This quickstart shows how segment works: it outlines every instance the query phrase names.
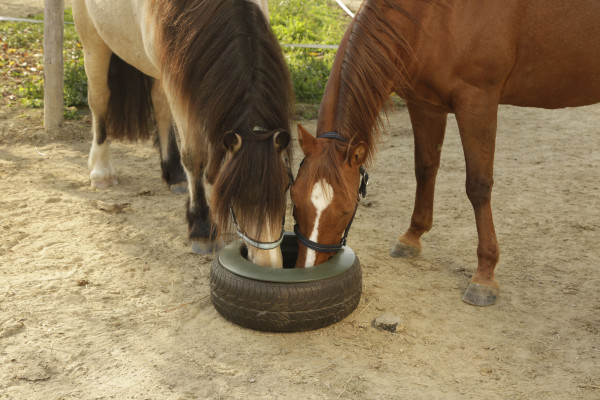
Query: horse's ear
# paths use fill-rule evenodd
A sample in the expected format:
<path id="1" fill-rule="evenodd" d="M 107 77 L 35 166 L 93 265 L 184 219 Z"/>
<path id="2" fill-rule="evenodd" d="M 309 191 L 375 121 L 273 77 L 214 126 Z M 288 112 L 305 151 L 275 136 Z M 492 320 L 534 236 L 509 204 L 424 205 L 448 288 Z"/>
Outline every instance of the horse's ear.
<path id="1" fill-rule="evenodd" d="M 306 155 L 313 149 L 316 144 L 316 138 L 309 133 L 299 122 L 298 125 L 298 136 L 300 145 L 303 151 L 304 155 Z"/>
<path id="2" fill-rule="evenodd" d="M 242 139 L 240 135 L 233 131 L 227 131 L 224 136 L 223 139 L 223 143 L 226 149 L 233 154 L 237 153 L 237 152 L 240 148 L 242 143 Z"/>
<path id="3" fill-rule="evenodd" d="M 366 143 L 361 141 L 357 145 L 353 146 L 350 152 L 351 155 L 350 160 L 350 165 L 354 167 L 358 167 L 365 163 L 367 158 L 368 154 Z"/>
<path id="4" fill-rule="evenodd" d="M 290 132 L 283 130 L 275 133 L 273 137 L 274 144 L 277 151 L 281 151 L 285 150 L 288 146 L 291 140 Z"/>

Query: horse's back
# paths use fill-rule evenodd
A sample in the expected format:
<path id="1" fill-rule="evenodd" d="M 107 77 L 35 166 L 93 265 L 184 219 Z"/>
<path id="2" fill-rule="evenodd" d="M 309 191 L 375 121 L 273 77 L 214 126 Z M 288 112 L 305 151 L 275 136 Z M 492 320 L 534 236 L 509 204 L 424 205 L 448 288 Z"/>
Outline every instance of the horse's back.
<path id="1" fill-rule="evenodd" d="M 556 108 L 592 104 L 600 101 L 600 0 L 580 0 L 577 5 L 561 0 L 502 0 L 465 1 L 449 0 L 434 2 L 411 1 L 403 2 L 395 0 L 397 4 L 402 4 L 415 19 L 416 23 L 402 16 L 397 20 L 399 32 L 406 37 L 414 53 L 414 64 L 409 74 L 413 78 L 409 85 L 415 89 L 416 97 L 428 103 L 448 107 L 456 100 L 456 95 L 466 87 L 474 87 L 494 94 L 502 104 L 548 108 Z"/>
<path id="2" fill-rule="evenodd" d="M 153 37 L 154 32 L 149 15 L 149 2 L 138 0 L 74 0 L 73 5 L 75 22 L 83 44 L 88 50 L 93 51 L 90 47 L 97 45 L 98 38 L 123 60 L 149 76 L 158 77 L 159 73 L 156 52 L 154 48 Z"/>

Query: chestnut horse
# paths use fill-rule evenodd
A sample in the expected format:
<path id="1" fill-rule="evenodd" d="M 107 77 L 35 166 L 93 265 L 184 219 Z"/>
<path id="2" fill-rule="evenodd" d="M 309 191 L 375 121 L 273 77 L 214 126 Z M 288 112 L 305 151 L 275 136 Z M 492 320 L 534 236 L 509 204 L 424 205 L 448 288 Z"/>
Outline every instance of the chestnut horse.
<path id="1" fill-rule="evenodd" d="M 480 306 L 494 304 L 500 291 L 493 273 L 499 259 L 499 247 L 494 228 L 490 203 L 493 180 L 493 166 L 498 104 L 505 104 L 552 109 L 593 104 L 600 101 L 600 3 L 594 0 L 580 0 L 576 6 L 560 0 L 501 1 L 413 0 L 366 0 L 349 26 L 340 44 L 322 101 L 315 138 L 299 126 L 300 143 L 305 157 L 291 190 L 300 241 L 297 267 L 316 265 L 331 257 L 352 220 L 357 203 L 362 165 L 369 162 L 374 155 L 376 138 L 383 128 L 378 114 L 393 91 L 405 98 L 414 133 L 416 189 L 415 205 L 409 228 L 397 241 L 391 251 L 392 257 L 410 257 L 421 252 L 421 236 L 431 228 L 435 183 L 448 113 L 454 113 L 458 124 L 466 163 L 466 192 L 474 210 L 478 235 L 477 268 L 463 297 L 464 302 Z"/>
<path id="2" fill-rule="evenodd" d="M 189 192 L 187 217 L 192 248 L 198 252 L 211 252 L 219 245 L 218 234 L 228 228 L 232 219 L 249 247 L 249 260 L 265 266 L 283 267 L 279 244 L 283 235 L 282 224 L 285 213 L 287 189 L 290 183 L 289 166 L 291 152 L 289 128 L 293 113 L 291 80 L 281 49 L 269 26 L 265 0 L 73 0 L 74 19 L 84 48 L 84 61 L 89 84 L 88 96 L 92 115 L 93 140 L 89 160 L 92 185 L 101 189 L 116 184 L 117 180 L 111 161 L 108 138 L 138 140 L 148 136 L 152 109 L 157 132 L 163 176 L 169 187 L 182 187 Z M 174 127 L 179 134 L 180 153 Z"/>

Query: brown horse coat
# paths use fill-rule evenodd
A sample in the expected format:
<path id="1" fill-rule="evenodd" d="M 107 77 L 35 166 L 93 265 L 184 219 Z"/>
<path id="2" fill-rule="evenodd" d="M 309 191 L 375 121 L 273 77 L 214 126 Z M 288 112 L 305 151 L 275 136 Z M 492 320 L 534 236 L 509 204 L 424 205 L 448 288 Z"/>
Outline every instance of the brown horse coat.
<path id="1" fill-rule="evenodd" d="M 474 209 L 479 239 L 477 269 L 463 299 L 471 304 L 486 305 L 495 303 L 499 287 L 493 273 L 499 258 L 499 248 L 494 229 L 491 208 L 491 192 L 493 184 L 493 164 L 498 104 L 550 108 L 580 106 L 600 102 L 600 2 L 591 0 L 568 3 L 556 0 L 508 1 L 404 0 L 366 0 L 348 28 L 339 48 L 320 108 L 317 137 L 324 132 L 335 131 L 347 139 L 347 145 L 331 139 L 315 139 L 300 128 L 301 143 L 306 157 L 292 191 L 301 232 L 310 232 L 319 221 L 311 220 L 310 202 L 301 197 L 324 175 L 317 172 L 325 162 L 337 165 L 345 179 L 342 185 L 332 182 L 334 196 L 341 193 L 357 193 L 359 181 L 357 168 L 374 156 L 377 135 L 380 131 L 379 112 L 393 90 L 405 98 L 412 123 L 415 141 L 415 170 L 417 181 L 415 207 L 409 228 L 398 240 L 391 252 L 393 256 L 415 255 L 421 248 L 420 236 L 432 227 L 434 188 L 448 113 L 456 113 L 467 166 L 466 191 Z M 338 242 L 348 217 L 338 217 L 332 230 L 322 230 L 317 241 L 325 244 Z M 332 201 L 328 209 L 319 214 L 323 221 L 330 219 L 340 201 Z M 308 250 L 301 245 L 298 262 L 302 263 Z M 317 253 L 317 264 L 328 256 Z M 323 160 L 323 153 L 336 155 Z"/>

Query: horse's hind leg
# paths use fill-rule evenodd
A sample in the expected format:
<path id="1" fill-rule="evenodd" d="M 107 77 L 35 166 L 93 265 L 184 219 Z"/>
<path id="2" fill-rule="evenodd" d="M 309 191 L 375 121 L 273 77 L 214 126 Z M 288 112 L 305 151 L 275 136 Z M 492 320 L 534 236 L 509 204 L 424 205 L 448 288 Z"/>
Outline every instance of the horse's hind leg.
<path id="1" fill-rule="evenodd" d="M 161 80 L 156 79 L 153 84 L 151 94 L 157 130 L 157 139 L 156 143 L 160 153 L 161 161 L 162 177 L 169 187 L 175 193 L 183 193 L 187 192 L 187 185 L 186 176 L 181 163 L 180 154 L 169 104 L 163 89 Z"/>
<path id="2" fill-rule="evenodd" d="M 84 64 L 88 81 L 88 101 L 92 116 L 92 127 L 93 139 L 88 161 L 90 171 L 91 185 L 100 188 L 106 188 L 119 183 L 112 165 L 106 130 L 106 118 L 110 96 L 110 90 L 108 84 L 108 73 L 112 52 L 97 33 L 84 5 L 75 2 L 73 11 L 84 50 Z"/>
<path id="3" fill-rule="evenodd" d="M 415 149 L 415 172 L 417 184 L 414 209 L 409 228 L 396 242 L 390 252 L 392 257 L 413 257 L 419 254 L 421 250 L 421 236 L 431 229 L 433 218 L 433 206 L 435 182 L 440 162 L 441 150 L 444 138 L 447 114 L 428 111 L 409 103 L 408 108 L 413 129 Z"/>
<path id="4" fill-rule="evenodd" d="M 110 151 L 106 130 L 106 114 L 110 93 L 105 76 L 108 74 L 108 67 L 110 62 L 111 52 L 107 49 L 95 49 L 94 54 L 86 57 L 85 62 L 88 79 L 88 101 L 92 115 L 92 125 L 93 139 L 88 161 L 88 165 L 90 169 L 90 177 L 92 186 L 102 189 L 118 184 L 118 180 L 113 166 Z"/>

